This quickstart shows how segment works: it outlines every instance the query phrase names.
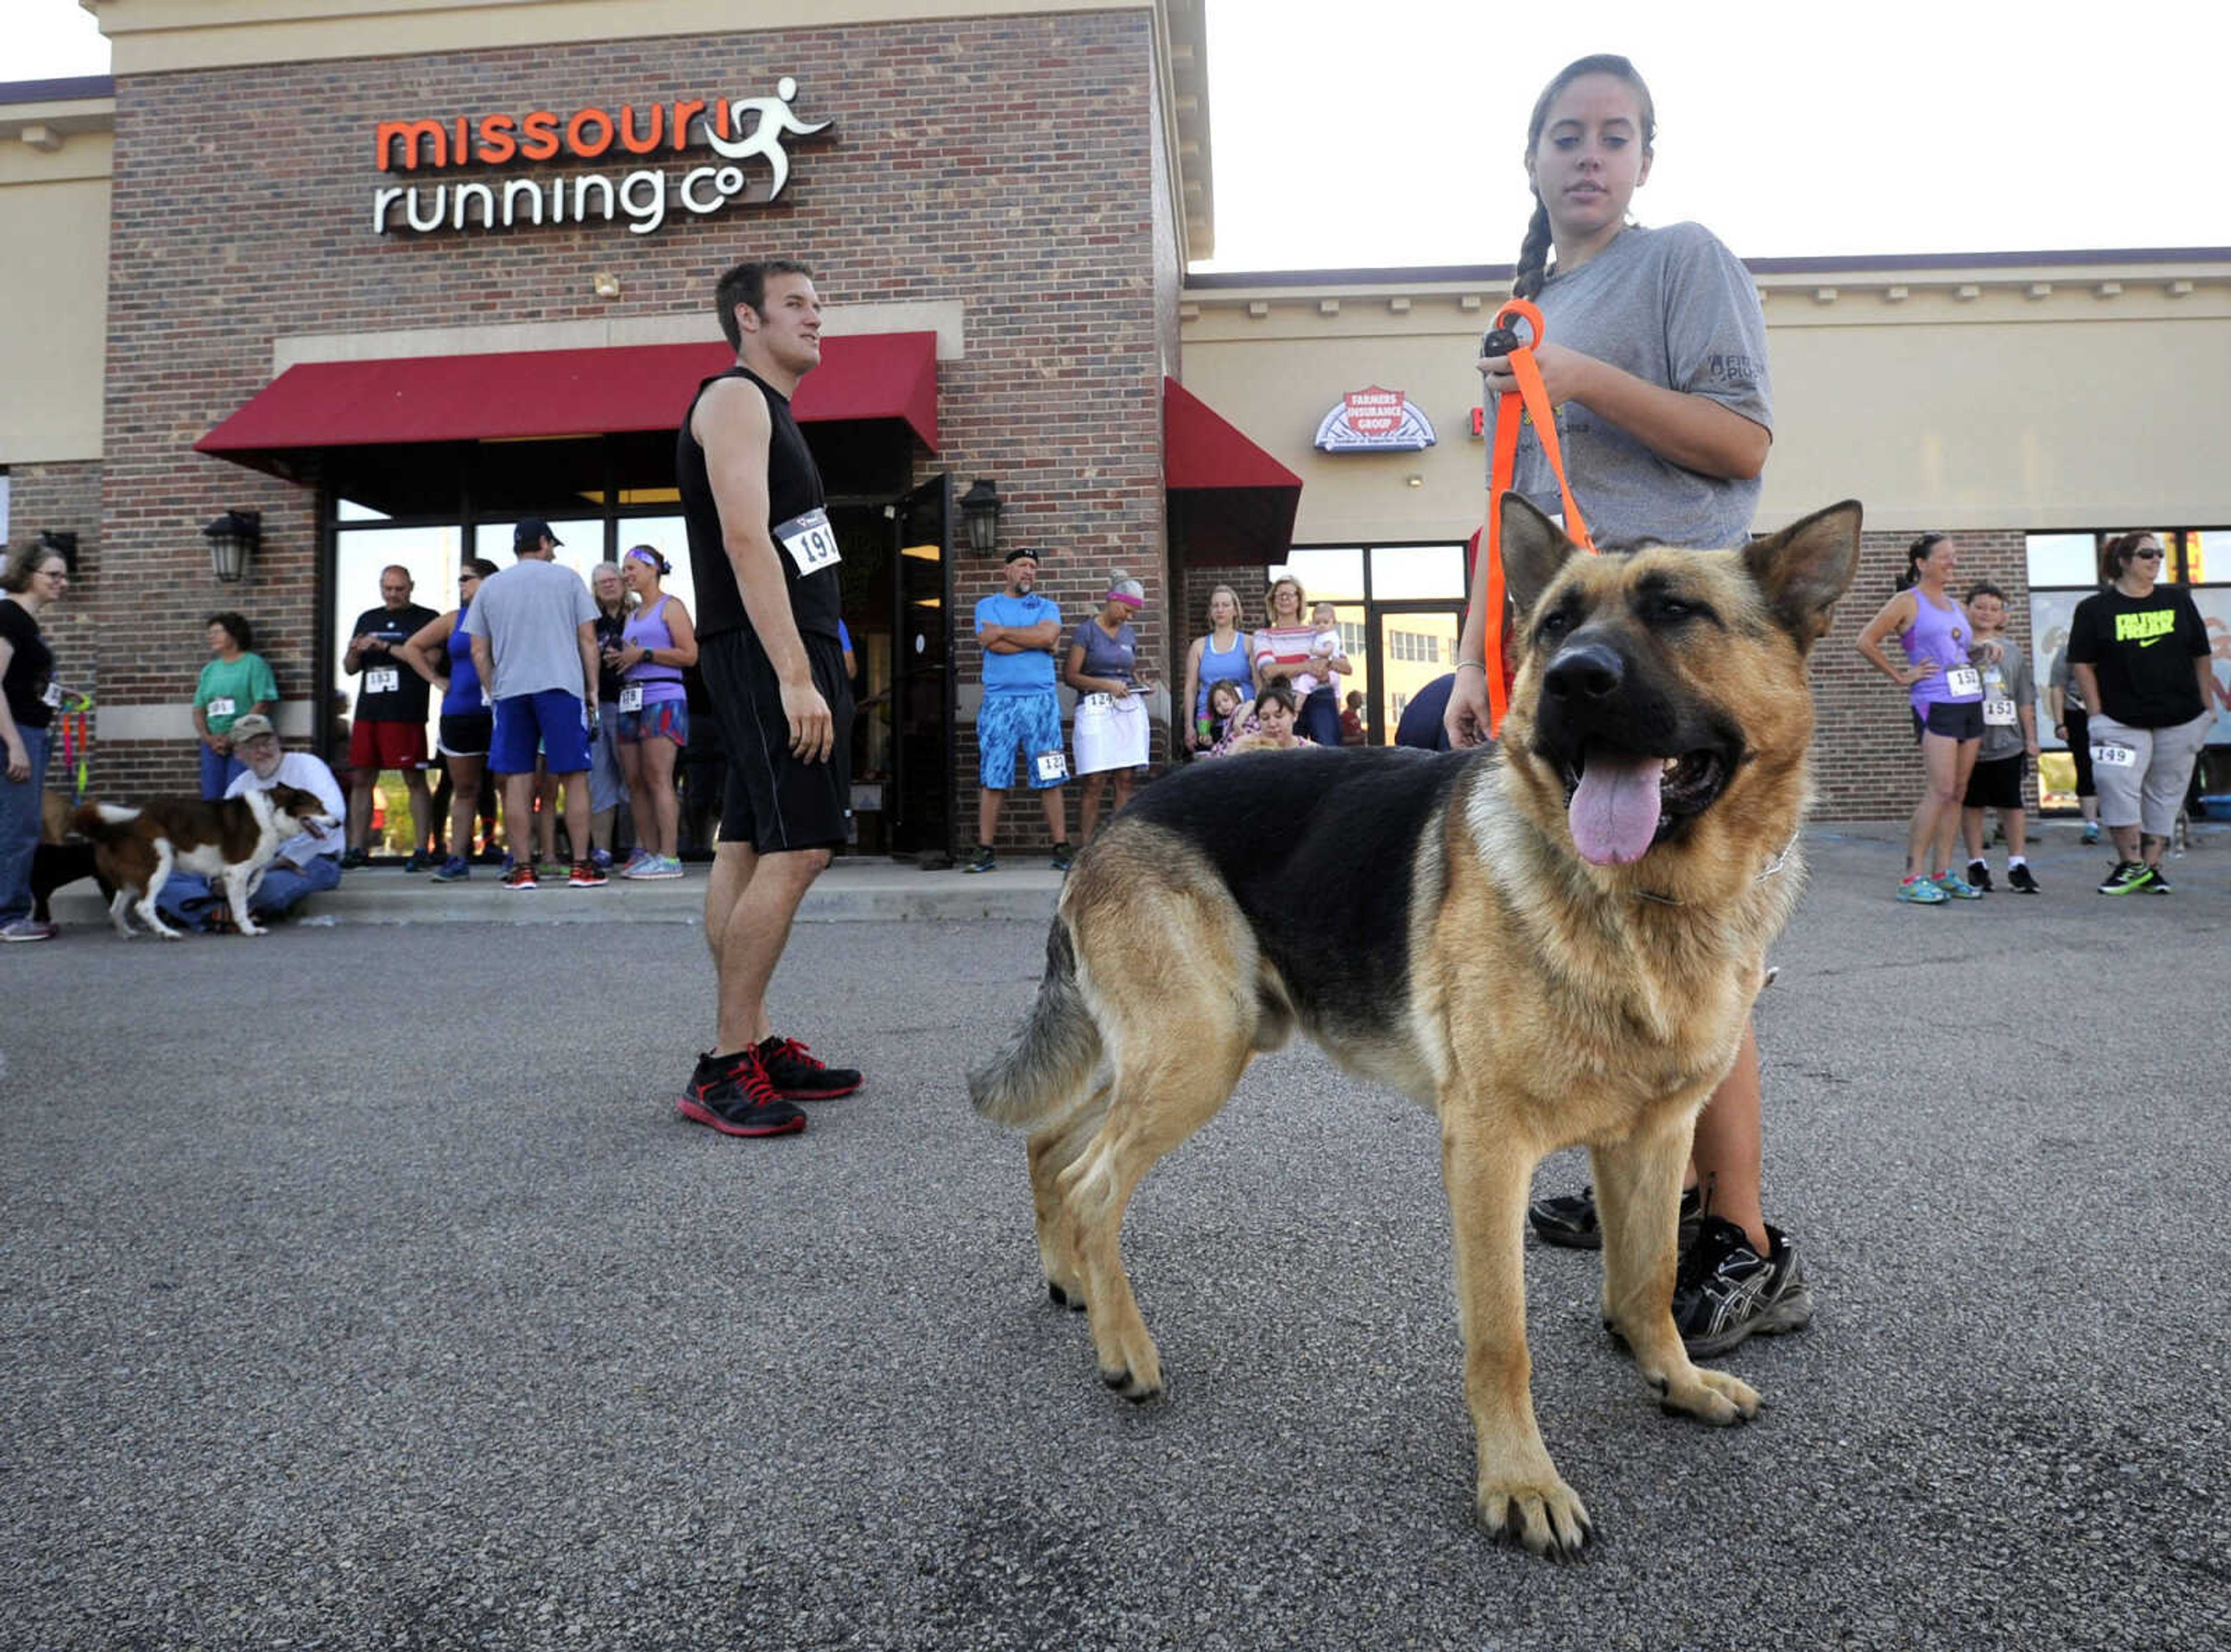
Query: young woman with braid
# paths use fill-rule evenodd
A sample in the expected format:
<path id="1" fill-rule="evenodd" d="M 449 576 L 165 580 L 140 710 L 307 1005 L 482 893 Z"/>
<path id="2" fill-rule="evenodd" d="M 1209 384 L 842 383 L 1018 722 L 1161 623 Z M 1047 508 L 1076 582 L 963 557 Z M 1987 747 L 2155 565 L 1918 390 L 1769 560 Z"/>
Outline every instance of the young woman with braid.
<path id="1" fill-rule="evenodd" d="M 1655 106 L 1642 79 L 1626 58 L 1602 54 L 1570 63 L 1546 87 L 1531 112 L 1523 163 L 1537 203 L 1523 242 L 1512 293 L 1542 310 L 1547 337 L 1533 351 L 1555 415 L 1568 479 L 1600 548 L 1615 552 L 1647 539 L 1700 550 L 1740 545 L 1748 535 L 1772 435 L 1764 323 L 1751 275 L 1719 241 L 1693 223 L 1649 229 L 1628 222 L 1627 208 L 1654 161 Z M 1760 1077 L 1755 1036 L 1747 1027 L 1734 1069 L 1698 1118 L 1691 1153 L 1698 1184 L 1684 1199 L 1685 1226 L 1702 1206 L 1697 1237 L 1685 1248 L 1676 1284 L 1674 1314 L 1692 1355 L 1717 1356 L 1753 1333 L 1794 1331 L 1810 1321 L 1811 1300 L 1793 1242 L 1764 1221 L 1761 1202 Z M 1454 746 L 1479 745 L 1490 733 L 1484 642 L 1486 561 L 1477 571 L 1445 722 Z M 1537 1233 L 1548 1242 L 1594 1249 L 1601 1239 L 1591 1194 L 1537 1201 L 1529 1213 Z M 1515 488 L 1548 513 L 1560 510 L 1560 494 L 1536 434 L 1520 435 Z M 1490 418 L 1515 382 L 1507 356 L 1480 358 Z"/>

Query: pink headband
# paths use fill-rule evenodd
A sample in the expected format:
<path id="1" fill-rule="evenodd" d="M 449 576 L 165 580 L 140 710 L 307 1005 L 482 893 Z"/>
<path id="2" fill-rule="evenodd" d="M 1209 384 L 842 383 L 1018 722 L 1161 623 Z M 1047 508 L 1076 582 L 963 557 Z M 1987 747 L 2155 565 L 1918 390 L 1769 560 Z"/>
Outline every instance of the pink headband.
<path id="1" fill-rule="evenodd" d="M 1122 591 L 1110 590 L 1103 600 L 1121 603 L 1133 610 L 1138 610 L 1143 608 L 1143 599 Z"/>

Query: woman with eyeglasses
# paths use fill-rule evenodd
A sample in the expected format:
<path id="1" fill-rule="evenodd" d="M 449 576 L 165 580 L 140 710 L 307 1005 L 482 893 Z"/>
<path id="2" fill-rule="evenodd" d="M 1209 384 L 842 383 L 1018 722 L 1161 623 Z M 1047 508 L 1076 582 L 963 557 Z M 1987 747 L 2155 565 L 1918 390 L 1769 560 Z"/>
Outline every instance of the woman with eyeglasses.
<path id="1" fill-rule="evenodd" d="M 2188 590 L 2160 583 L 2164 552 L 2156 534 L 2124 533 L 2107 544 L 2103 559 L 2112 583 L 2079 604 L 2072 619 L 2067 649 L 2068 666 L 2090 710 L 2088 733 L 2100 816 L 2116 846 L 2117 861 L 2098 889 L 2101 894 L 2168 894 L 2171 887 L 2160 866 L 2195 762 L 2213 725 L 2215 694 L 2207 629 Z"/>
<path id="2" fill-rule="evenodd" d="M 68 563 L 61 552 L 36 545 L 20 554 L 0 583 L 0 744 L 5 752 L 4 777 L 0 777 L 0 941 L 37 941 L 55 939 L 55 928 L 34 919 L 30 875 L 41 831 L 42 786 L 54 715 L 61 705 L 62 693 L 54 680 L 54 655 L 42 636 L 37 617 L 44 606 L 63 594 L 68 584 Z"/>
<path id="3" fill-rule="evenodd" d="M 462 627 L 482 582 L 499 571 L 495 564 L 482 558 L 464 562 L 459 572 L 460 605 L 421 629 L 397 649 L 399 657 L 442 694 L 437 750 L 446 764 L 450 789 L 449 855 L 433 874 L 435 881 L 448 881 L 469 878 L 473 829 L 493 728 L 493 716 L 474 663 L 469 636 Z M 449 674 L 443 677 L 432 663 L 432 651 L 445 647 Z"/>

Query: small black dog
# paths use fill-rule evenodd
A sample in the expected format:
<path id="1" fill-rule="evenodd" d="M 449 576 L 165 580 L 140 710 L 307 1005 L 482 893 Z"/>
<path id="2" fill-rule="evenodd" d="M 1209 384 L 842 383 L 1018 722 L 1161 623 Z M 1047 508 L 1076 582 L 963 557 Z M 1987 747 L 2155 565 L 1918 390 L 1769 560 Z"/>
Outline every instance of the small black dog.
<path id="1" fill-rule="evenodd" d="M 96 866 L 96 845 L 90 840 L 68 829 L 70 802 L 65 792 L 48 789 L 42 795 L 42 838 L 36 849 L 30 879 L 36 922 L 50 923 L 49 897 L 55 891 L 83 879 L 93 878 L 99 885 L 104 906 L 114 897 L 115 887 Z"/>

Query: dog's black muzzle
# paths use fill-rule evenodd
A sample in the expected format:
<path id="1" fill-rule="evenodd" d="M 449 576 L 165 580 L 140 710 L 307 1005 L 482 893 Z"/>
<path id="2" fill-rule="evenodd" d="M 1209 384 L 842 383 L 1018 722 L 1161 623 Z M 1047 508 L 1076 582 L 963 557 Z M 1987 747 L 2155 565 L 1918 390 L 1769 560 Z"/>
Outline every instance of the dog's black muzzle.
<path id="1" fill-rule="evenodd" d="M 1592 751 L 1626 760 L 1646 757 L 1662 763 L 1660 840 L 1679 823 L 1708 809 L 1723 791 L 1745 751 L 1741 734 L 1712 707 L 1700 705 L 1678 681 L 1634 655 L 1613 632 L 1588 626 L 1568 638 L 1544 668 L 1535 718 L 1534 752 L 1559 774 L 1568 805 L 1582 780 Z"/>

